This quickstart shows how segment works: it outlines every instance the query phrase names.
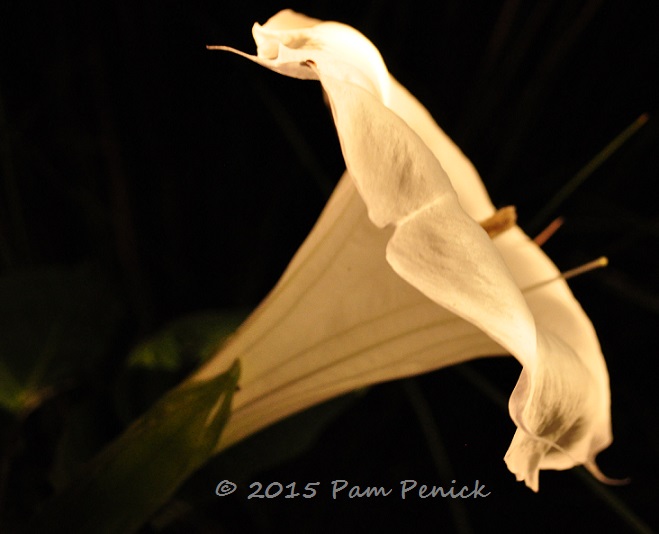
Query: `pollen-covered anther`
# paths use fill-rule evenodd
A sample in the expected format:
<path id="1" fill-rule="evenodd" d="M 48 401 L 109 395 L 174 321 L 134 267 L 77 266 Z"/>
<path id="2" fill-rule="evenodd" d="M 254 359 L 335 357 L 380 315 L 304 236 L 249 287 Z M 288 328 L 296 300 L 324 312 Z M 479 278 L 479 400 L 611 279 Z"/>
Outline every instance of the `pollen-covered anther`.
<path id="1" fill-rule="evenodd" d="M 482 228 L 487 232 L 489 237 L 493 238 L 511 228 L 515 226 L 517 218 L 515 206 L 507 206 L 498 210 L 489 218 L 479 223 Z"/>

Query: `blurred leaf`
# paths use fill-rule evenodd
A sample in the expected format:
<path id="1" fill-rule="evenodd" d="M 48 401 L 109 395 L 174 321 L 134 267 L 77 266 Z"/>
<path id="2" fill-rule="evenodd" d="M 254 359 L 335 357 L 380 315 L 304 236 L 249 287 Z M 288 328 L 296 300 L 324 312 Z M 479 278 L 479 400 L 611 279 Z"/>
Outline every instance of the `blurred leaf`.
<path id="1" fill-rule="evenodd" d="M 248 314 L 247 310 L 241 309 L 223 312 L 211 312 L 195 314 L 175 320 L 155 335 L 137 346 L 131 353 L 128 360 L 128 367 L 141 367 L 169 371 L 176 371 L 191 363 L 196 364 L 207 359 L 214 354 L 221 345 L 235 330 L 242 322 Z"/>
<path id="2" fill-rule="evenodd" d="M 240 486 L 260 473 L 279 467 L 311 451 L 334 421 L 363 397 L 368 390 L 361 389 L 330 400 L 280 421 L 245 439 L 213 458 L 208 464 L 185 483 L 174 499 L 167 503 L 152 520 L 151 524 L 156 530 L 168 532 L 197 531 L 199 524 L 207 523 L 216 527 L 212 517 L 206 517 L 204 513 L 217 508 L 217 497 L 210 488 L 215 488 L 219 480 L 231 480 Z"/>
<path id="3" fill-rule="evenodd" d="M 13 412 L 19 412 L 23 405 L 23 400 L 22 396 L 23 392 L 23 388 L 9 367 L 4 361 L 0 359 L 0 405 Z"/>
<path id="4" fill-rule="evenodd" d="M 117 381 L 114 397 L 116 411 L 125 423 L 131 421 L 141 414 L 166 392 L 177 384 L 195 367 L 213 355 L 241 323 L 248 314 L 248 310 L 238 309 L 219 312 L 207 312 L 190 315 L 171 322 L 158 332 L 134 348 L 127 359 L 126 368 Z"/>
<path id="5" fill-rule="evenodd" d="M 134 532 L 165 502 L 169 499 L 183 481 L 208 460 L 229 416 L 231 402 L 239 376 L 239 361 L 225 373 L 205 382 L 186 382 L 169 393 L 95 458 L 78 478 L 65 490 L 51 499 L 29 525 L 28 532 L 52 532 L 55 525 L 60 532 L 75 533 L 122 533 Z"/>
<path id="6" fill-rule="evenodd" d="M 107 430 L 108 423 L 107 417 L 97 399 L 84 398 L 84 402 L 72 403 L 66 407 L 64 420 L 54 453 L 48 479 L 56 491 L 60 491 L 69 484 L 75 475 L 79 473 L 85 462 L 89 460 L 108 443 Z"/>
<path id="7" fill-rule="evenodd" d="M 108 351 L 120 314 L 120 303 L 103 274 L 88 265 L 71 267 L 52 267 L 29 271 L 8 273 L 0 278 L 0 406 L 14 413 L 32 410 L 56 390 L 70 383 L 81 374 L 97 369 L 97 363 Z"/>

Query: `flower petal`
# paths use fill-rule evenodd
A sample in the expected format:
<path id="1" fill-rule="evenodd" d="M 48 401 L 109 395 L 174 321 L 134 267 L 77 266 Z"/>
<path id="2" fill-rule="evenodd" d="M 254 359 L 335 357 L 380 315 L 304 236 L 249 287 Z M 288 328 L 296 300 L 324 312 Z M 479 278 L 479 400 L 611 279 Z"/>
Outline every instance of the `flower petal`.
<path id="1" fill-rule="evenodd" d="M 476 221 L 484 221 L 494 214 L 495 210 L 483 183 L 473 164 L 438 125 L 423 105 L 396 80 L 390 77 L 391 97 L 388 107 L 397 115 L 406 122 L 411 129 L 419 136 L 441 164 L 458 196 L 460 204 L 465 212 Z"/>
<path id="2" fill-rule="evenodd" d="M 271 18 L 262 26 L 257 23 L 253 26 L 252 32 L 257 46 L 257 57 L 247 54 L 229 47 L 220 46 L 215 48 L 233 52 L 274 71 L 292 77 L 302 79 L 318 79 L 314 72 L 308 68 L 307 61 L 312 61 L 327 74 L 362 87 L 384 101 L 389 100 L 389 75 L 378 49 L 359 32 L 350 26 L 336 22 L 323 22 L 289 10 L 283 10 Z"/>
<path id="3" fill-rule="evenodd" d="M 530 487 L 537 490 L 537 476 L 525 462 L 526 451 L 529 447 L 546 450 L 539 458 L 538 469 L 565 469 L 581 464 L 594 467 L 594 457 L 611 443 L 610 399 L 608 374 L 594 328 L 564 280 L 556 278 L 560 273 L 543 252 L 517 227 L 494 239 L 519 287 L 531 287 L 543 280 L 554 280 L 550 284 L 525 292 L 525 297 L 538 325 L 538 364 L 532 373 L 523 372 L 510 400 L 511 415 L 519 428 L 506 456 L 508 467 L 521 479 L 525 479 Z"/>
<path id="4" fill-rule="evenodd" d="M 434 155 L 406 123 L 370 94 L 356 86 L 320 74 L 320 80 L 329 97 L 346 164 L 367 206 L 371 220 L 378 226 L 395 225 L 396 229 L 387 248 L 387 261 L 400 276 L 440 305 L 473 323 L 513 354 L 524 354 L 532 358 L 536 346 L 534 321 L 524 299 L 492 242 L 482 228 L 462 210 L 447 175 Z"/>

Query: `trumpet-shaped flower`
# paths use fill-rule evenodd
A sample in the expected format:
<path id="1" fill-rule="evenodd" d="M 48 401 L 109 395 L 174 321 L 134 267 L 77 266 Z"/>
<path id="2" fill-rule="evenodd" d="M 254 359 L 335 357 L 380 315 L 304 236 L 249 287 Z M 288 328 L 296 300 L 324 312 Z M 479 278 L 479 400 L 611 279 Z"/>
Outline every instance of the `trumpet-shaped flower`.
<path id="1" fill-rule="evenodd" d="M 297 78 L 319 80 L 328 97 L 347 169 L 321 216 L 274 289 L 228 343 L 195 377 L 200 380 L 217 375 L 239 358 L 242 369 L 240 388 L 235 394 L 232 415 L 217 446 L 219 451 L 265 426 L 312 405 L 358 387 L 425 372 L 485 355 L 511 354 L 524 366 L 511 398 L 509 408 L 517 429 L 505 459 L 510 471 L 537 492 L 539 469 L 566 469 L 582 463 L 602 480 L 593 458 L 611 442 L 608 375 L 594 329 L 553 263 L 511 220 L 510 211 L 496 211 L 474 167 L 434 121 L 420 103 L 390 75 L 376 47 L 355 29 L 335 22 L 324 22 L 287 10 L 274 15 L 265 25 L 254 24 L 253 33 L 258 49 L 256 56 L 226 48 L 274 71 Z"/>

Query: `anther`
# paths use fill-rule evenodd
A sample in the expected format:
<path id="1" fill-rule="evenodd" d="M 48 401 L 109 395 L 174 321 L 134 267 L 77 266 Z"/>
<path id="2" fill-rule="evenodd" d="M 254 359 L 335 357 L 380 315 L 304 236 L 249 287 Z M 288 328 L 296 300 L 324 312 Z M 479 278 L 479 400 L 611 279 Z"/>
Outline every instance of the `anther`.
<path id="1" fill-rule="evenodd" d="M 489 237 L 493 238 L 509 229 L 515 225 L 517 217 L 516 214 L 516 210 L 514 206 L 508 206 L 498 210 L 489 218 L 479 223 L 482 228 L 487 232 Z"/>

